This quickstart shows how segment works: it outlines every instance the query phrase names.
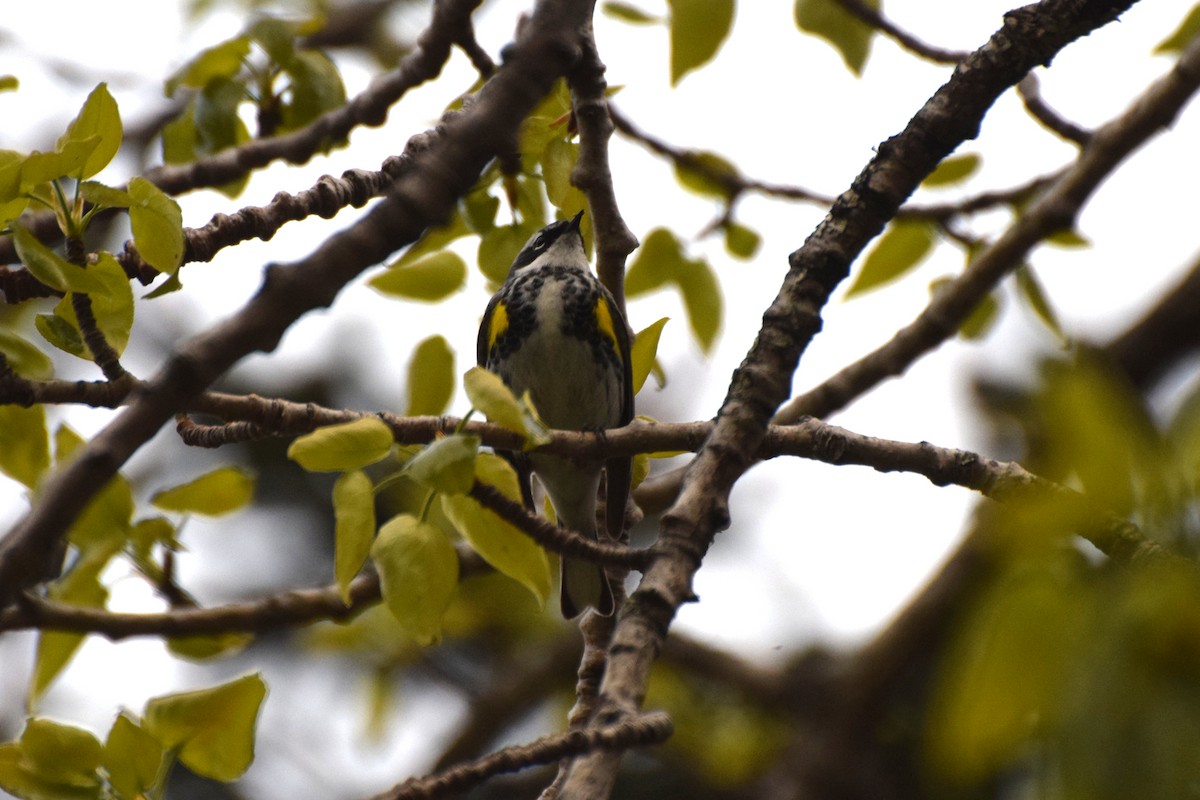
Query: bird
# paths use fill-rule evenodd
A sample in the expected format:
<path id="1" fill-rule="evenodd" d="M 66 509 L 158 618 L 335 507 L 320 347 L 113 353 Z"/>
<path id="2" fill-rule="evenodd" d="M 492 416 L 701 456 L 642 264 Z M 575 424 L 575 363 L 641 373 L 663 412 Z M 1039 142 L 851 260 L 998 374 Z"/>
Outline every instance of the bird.
<path id="1" fill-rule="evenodd" d="M 624 315 L 609 291 L 592 272 L 580 227 L 582 210 L 571 219 L 554 221 L 532 236 L 514 260 L 503 284 L 488 303 L 477 337 L 477 364 L 497 374 L 518 397 L 528 391 L 537 414 L 553 429 L 600 432 L 628 424 L 634 416 L 630 333 Z M 525 504 L 532 506 L 529 470 L 536 474 L 553 507 L 560 526 L 597 540 L 596 512 L 601 473 L 606 474 L 605 532 L 614 542 L 621 537 L 631 478 L 631 458 L 622 456 L 601 461 L 583 461 L 533 451 L 526 455 L 506 454 L 519 470 Z M 602 565 L 561 558 L 561 611 L 565 618 L 572 619 L 589 607 L 606 616 L 614 612 L 613 590 Z"/>

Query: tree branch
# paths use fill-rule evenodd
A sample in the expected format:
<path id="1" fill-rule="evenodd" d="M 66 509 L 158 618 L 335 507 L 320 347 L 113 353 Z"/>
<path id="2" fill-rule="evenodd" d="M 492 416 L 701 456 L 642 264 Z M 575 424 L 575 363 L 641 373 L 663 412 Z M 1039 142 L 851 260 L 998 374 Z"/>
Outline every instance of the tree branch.
<path id="1" fill-rule="evenodd" d="M 1107 176 L 1135 149 L 1172 122 L 1186 101 L 1200 88 L 1200 43 L 1185 51 L 1170 72 L 1151 85 L 1123 114 L 1097 130 L 1074 164 L 1020 217 L 957 278 L 939 292 L 915 320 L 897 332 L 889 342 L 845 368 L 816 387 L 792 400 L 775 416 L 775 423 L 785 424 L 806 415 L 828 417 L 888 377 L 902 374 L 911 364 L 952 337 L 981 300 L 1047 236 L 1071 227 L 1080 209 Z"/>
<path id="2" fill-rule="evenodd" d="M 87 444 L 73 461 L 46 480 L 35 506 L 0 543 L 0 606 L 6 605 L 43 576 L 57 574 L 60 565 L 47 562 L 64 532 L 99 488 L 111 478 L 130 455 L 226 370 L 253 351 L 271 351 L 294 321 L 308 311 L 331 304 L 343 285 L 399 248 L 416 240 L 425 228 L 445 218 L 455 201 L 472 186 L 494 153 L 494 143 L 515 131 L 526 114 L 578 57 L 577 32 L 586 21 L 592 5 L 586 0 L 557 3 L 541 2 L 513 47 L 506 63 L 481 90 L 475 103 L 450 116 L 439 130 L 409 140 L 404 171 L 390 195 L 353 226 L 330 237 L 309 256 L 289 266 L 271 265 L 259 292 L 232 318 L 183 344 L 118 417 Z"/>
<path id="3" fill-rule="evenodd" d="M 849 265 L 926 176 L 964 140 L 974 136 L 993 101 L 1036 65 L 1046 62 L 1066 44 L 1114 18 L 1129 3 L 1106 5 L 1080 0 L 1049 0 L 1007 14 L 1003 28 L 983 47 L 960 64 L 951 78 L 915 116 L 904 132 L 881 144 L 872 160 L 805 243 L 790 259 L 790 269 L 778 296 L 766 313 L 757 339 L 733 379 L 710 436 L 688 470 L 679 499 L 661 521 L 658 556 L 621 612 L 602 687 L 602 702 L 595 718 L 610 721 L 636 713 L 644 698 L 650 670 L 678 606 L 693 599 L 691 580 L 717 531 L 729 525 L 728 496 L 733 485 L 753 462 L 773 413 L 788 396 L 792 375 L 805 348 L 821 327 L 820 311 L 836 286 L 849 273 Z M 600 799 L 609 796 L 620 759 L 619 754 L 593 754 L 575 763 L 563 791 L 572 800 Z"/>

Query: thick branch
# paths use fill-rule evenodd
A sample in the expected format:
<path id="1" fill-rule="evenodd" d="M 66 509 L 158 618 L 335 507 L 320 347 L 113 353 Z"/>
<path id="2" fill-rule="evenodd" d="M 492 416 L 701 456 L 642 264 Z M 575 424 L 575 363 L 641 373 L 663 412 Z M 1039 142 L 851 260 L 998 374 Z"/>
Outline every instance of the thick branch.
<path id="1" fill-rule="evenodd" d="M 351 227 L 329 238 L 308 257 L 289 266 L 273 265 L 267 271 L 263 286 L 244 308 L 227 321 L 183 344 L 154 378 L 138 393 L 129 406 L 88 444 L 72 462 L 47 480 L 33 509 L 0 544 L 0 606 L 8 603 L 40 578 L 59 569 L 48 560 L 62 534 L 94 494 L 140 446 L 226 370 L 250 352 L 273 350 L 286 330 L 305 312 L 331 304 L 346 283 L 402 246 L 414 242 L 425 228 L 445 218 L 456 199 L 468 190 L 492 156 L 494 143 L 515 131 L 523 118 L 577 58 L 577 31 L 584 25 L 591 7 L 587 0 L 540 4 L 510 51 L 509 60 L 483 88 L 474 104 L 450 117 L 438 131 L 413 139 L 406 150 L 407 163 L 392 194 Z"/>
<path id="2" fill-rule="evenodd" d="M 821 326 L 820 311 L 837 284 L 848 274 L 850 264 L 930 171 L 965 139 L 975 136 L 984 115 L 998 96 L 1022 78 L 1032 67 L 1046 62 L 1065 45 L 1110 20 L 1129 3 L 1110 6 L 1076 0 L 1049 0 L 1010 13 L 992 39 L 958 66 L 949 82 L 917 113 L 904 132 L 881 144 L 872 160 L 801 249 L 791 255 L 789 272 L 778 296 L 767 311 L 757 340 L 735 374 L 711 435 L 689 469 L 678 501 L 662 520 L 659 557 L 652 563 L 619 619 L 602 688 L 602 703 L 596 719 L 613 720 L 636 712 L 644 697 L 651 667 L 678 607 L 692 599 L 691 580 L 716 533 L 728 526 L 728 496 L 733 484 L 752 463 L 765 435 L 771 416 L 789 394 L 792 374 L 802 353 Z M 564 795 L 579 800 L 608 797 L 620 758 L 615 754 L 595 754 L 577 762 L 564 787 Z"/>

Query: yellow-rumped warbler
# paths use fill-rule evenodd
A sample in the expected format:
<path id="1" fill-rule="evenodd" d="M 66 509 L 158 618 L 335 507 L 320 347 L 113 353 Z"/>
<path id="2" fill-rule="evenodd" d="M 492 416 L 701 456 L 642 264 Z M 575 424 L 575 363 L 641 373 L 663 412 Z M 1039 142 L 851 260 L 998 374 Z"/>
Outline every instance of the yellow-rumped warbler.
<path id="1" fill-rule="evenodd" d="M 516 394 L 529 391 L 536 409 L 546 425 L 559 430 L 597 431 L 622 426 L 633 420 L 633 403 L 629 332 L 624 318 L 610 293 L 591 272 L 580 230 L 582 211 L 571 220 L 552 223 L 530 239 L 515 260 L 503 285 L 488 304 L 478 335 L 477 363 L 498 374 Z M 606 474 L 606 531 L 615 540 L 621 535 L 632 466 L 628 456 L 600 462 L 585 462 L 533 452 L 528 457 L 555 510 L 560 526 L 597 539 L 596 508 L 602 465 Z M 563 559 L 561 574 L 561 604 L 563 616 L 571 619 L 590 605 L 605 616 L 614 612 L 612 589 L 602 566 Z M 528 469 L 522 469 L 522 488 L 527 504 L 530 500 Z"/>

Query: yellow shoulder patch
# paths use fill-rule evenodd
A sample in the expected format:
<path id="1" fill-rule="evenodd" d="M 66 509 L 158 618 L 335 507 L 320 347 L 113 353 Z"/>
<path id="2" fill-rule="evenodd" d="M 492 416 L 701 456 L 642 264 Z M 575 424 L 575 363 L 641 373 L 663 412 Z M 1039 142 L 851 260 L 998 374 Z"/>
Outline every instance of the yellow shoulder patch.
<path id="1" fill-rule="evenodd" d="M 496 340 L 509 328 L 509 323 L 506 305 L 502 300 L 493 307 L 488 326 L 487 343 L 489 352 L 494 347 Z"/>
<path id="2" fill-rule="evenodd" d="M 615 332 L 613 319 L 607 303 L 603 296 L 598 296 L 595 308 L 595 314 L 597 326 L 600 332 L 612 342 L 615 350 L 619 353 L 618 339 Z"/>

